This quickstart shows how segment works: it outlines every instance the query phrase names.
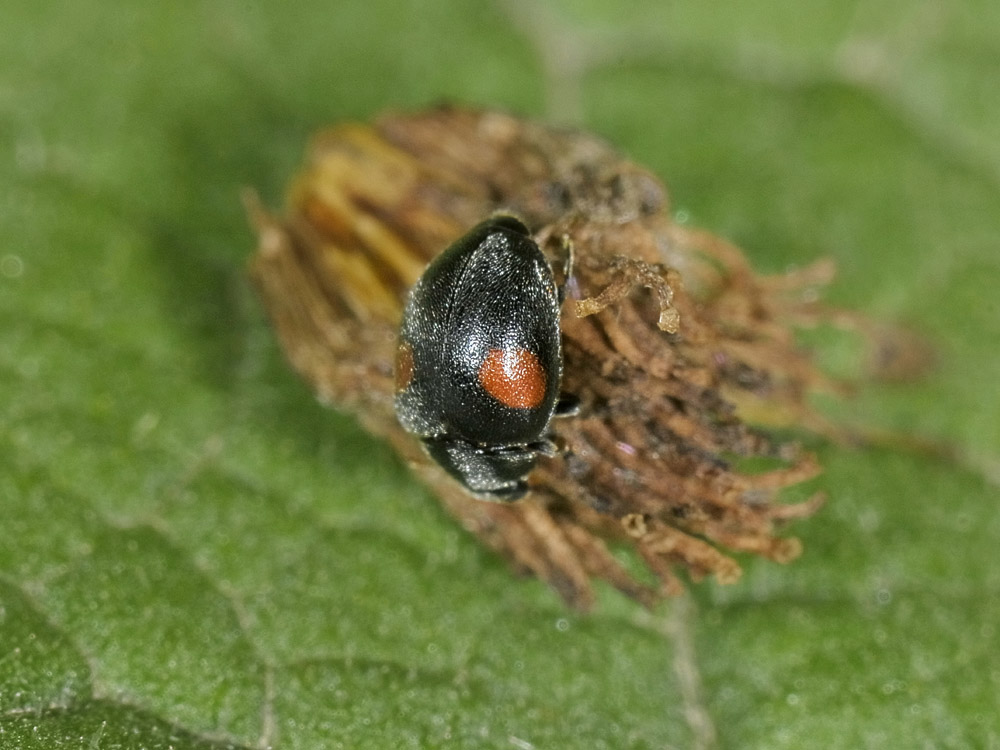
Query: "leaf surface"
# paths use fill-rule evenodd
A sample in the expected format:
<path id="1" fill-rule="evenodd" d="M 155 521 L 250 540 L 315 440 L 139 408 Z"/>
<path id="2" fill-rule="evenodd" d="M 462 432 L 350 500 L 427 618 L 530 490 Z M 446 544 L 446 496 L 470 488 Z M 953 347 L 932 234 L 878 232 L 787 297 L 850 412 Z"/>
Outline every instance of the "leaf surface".
<path id="1" fill-rule="evenodd" d="M 998 492 L 1000 469 L 1000 252 L 1000 6 L 983 0 L 957 3 L 738 2 L 723 10 L 706 3 L 499 2 L 495 4 L 363 2 L 117 4 L 8 0 L 0 11 L 0 195 L 0 745 L 13 748 L 426 747 L 998 747 L 1000 580 Z M 795 526 L 806 555 L 790 567 L 749 560 L 743 581 L 728 589 L 699 584 L 690 599 L 649 617 L 607 590 L 595 615 L 574 616 L 538 583 L 520 579 L 451 522 L 387 449 L 342 416 L 319 407 L 286 367 L 243 273 L 253 242 L 238 201 L 241 186 L 254 185 L 276 206 L 311 133 L 332 122 L 444 100 L 507 108 L 596 130 L 666 179 L 678 218 L 731 238 L 763 269 L 776 272 L 827 255 L 841 268 L 830 301 L 912 326 L 936 346 L 937 370 L 923 383 L 866 387 L 852 402 L 827 406 L 833 417 L 943 444 L 952 457 L 938 460 L 900 445 L 860 449 L 818 444 L 827 472 L 812 485 L 832 497 L 820 516 Z M 854 350 L 826 332 L 815 343 L 833 369 L 849 371 Z"/>

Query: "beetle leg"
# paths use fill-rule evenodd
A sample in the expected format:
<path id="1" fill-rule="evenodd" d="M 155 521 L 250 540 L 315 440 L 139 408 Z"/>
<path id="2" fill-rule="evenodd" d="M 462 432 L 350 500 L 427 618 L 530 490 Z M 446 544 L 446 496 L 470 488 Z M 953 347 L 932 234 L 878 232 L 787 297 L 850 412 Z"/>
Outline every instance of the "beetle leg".
<path id="1" fill-rule="evenodd" d="M 557 456 L 561 452 L 559 447 L 552 439 L 546 438 L 545 439 L 529 444 L 530 449 L 540 455 L 550 458 Z"/>
<path id="2" fill-rule="evenodd" d="M 556 404 L 553 416 L 560 417 L 569 417 L 578 415 L 581 408 L 581 403 L 579 398 L 573 394 L 564 392 L 559 395 L 558 400 Z"/>
<path id="3" fill-rule="evenodd" d="M 561 282 L 557 288 L 559 305 L 561 305 L 565 299 L 566 295 L 566 287 L 570 286 L 572 291 L 576 286 L 572 278 L 575 259 L 575 249 L 573 241 L 568 234 L 562 233 L 560 241 L 561 248 L 564 254 Z"/>
<path id="4" fill-rule="evenodd" d="M 522 455 L 539 454 L 548 457 L 556 457 L 559 453 L 559 449 L 555 442 L 547 437 L 531 443 L 484 448 L 480 448 L 478 452 L 487 455 Z"/>

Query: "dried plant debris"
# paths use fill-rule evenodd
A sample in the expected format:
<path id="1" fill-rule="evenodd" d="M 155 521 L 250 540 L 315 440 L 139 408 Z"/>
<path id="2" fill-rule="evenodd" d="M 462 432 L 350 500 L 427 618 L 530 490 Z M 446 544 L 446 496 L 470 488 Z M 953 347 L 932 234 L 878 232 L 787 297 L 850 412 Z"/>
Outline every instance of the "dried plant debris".
<path id="1" fill-rule="evenodd" d="M 736 581 L 742 571 L 731 553 L 748 552 L 786 563 L 801 553 L 799 540 L 775 535 L 789 520 L 811 515 L 822 503 L 819 495 L 795 505 L 777 502 L 782 489 L 813 477 L 820 471 L 815 458 L 753 426 L 782 424 L 828 433 L 828 426 L 806 401 L 815 390 L 839 390 L 795 343 L 795 330 L 831 315 L 818 306 L 816 291 L 833 276 L 826 261 L 784 276 L 756 275 L 739 249 L 714 236 L 672 222 L 664 185 L 601 140 L 583 132 L 552 128 L 497 112 L 444 108 L 411 115 L 388 114 L 373 125 L 347 124 L 320 134 L 312 145 L 307 166 L 292 186 L 286 216 L 272 216 L 250 195 L 247 202 L 260 239 L 251 271 L 290 362 L 327 404 L 352 413 L 372 432 L 389 440 L 464 526 L 523 571 L 541 577 L 577 608 L 592 605 L 592 579 L 602 579 L 647 605 L 682 588 L 679 570 L 695 581 L 712 574 L 721 584 Z M 558 455 L 542 458 L 528 478 L 529 495 L 516 503 L 491 503 L 473 498 L 424 454 L 417 441 L 400 427 L 393 409 L 393 361 L 404 299 L 430 259 L 470 228 L 499 209 L 522 218 L 558 273 L 568 246 L 575 259 L 561 316 L 564 362 L 563 389 L 580 399 L 579 414 L 551 422 Z M 651 573 L 652 586 L 627 571 L 608 546 L 631 544 Z M 738 468 L 752 458 L 768 458 L 772 469 L 753 473 Z"/>

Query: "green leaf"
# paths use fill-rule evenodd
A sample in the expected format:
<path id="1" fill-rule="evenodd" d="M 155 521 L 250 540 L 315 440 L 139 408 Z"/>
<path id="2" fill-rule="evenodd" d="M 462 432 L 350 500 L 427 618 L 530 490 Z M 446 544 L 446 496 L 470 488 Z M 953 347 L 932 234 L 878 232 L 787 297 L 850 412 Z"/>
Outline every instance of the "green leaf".
<path id="1" fill-rule="evenodd" d="M 455 747 L 1000 747 L 997 719 L 1000 568 L 997 486 L 1000 469 L 1000 251 L 1000 5 L 982 0 L 953 4 L 746 1 L 721 7 L 699 2 L 459 2 L 119 3 L 7 0 L 0 11 L 0 196 L 0 743 L 4 748 Z M 239 205 L 239 188 L 253 184 L 277 205 L 311 133 L 330 123 L 444 100 L 508 108 L 597 130 L 668 181 L 677 218 L 730 237 L 764 270 L 778 271 L 828 254 L 840 265 L 831 301 L 917 328 L 937 349 L 937 369 L 922 383 L 870 386 L 830 415 L 944 446 L 947 460 L 893 445 L 863 449 L 821 444 L 829 504 L 818 517 L 795 526 L 806 554 L 788 568 L 747 559 L 745 580 L 727 589 L 705 584 L 651 616 L 606 590 L 595 615 L 575 616 L 539 583 L 519 579 L 452 522 L 388 450 L 343 416 L 320 408 L 287 368 L 244 275 L 254 242 Z M 822 356 L 835 368 L 847 367 L 848 349 L 821 335 Z"/>

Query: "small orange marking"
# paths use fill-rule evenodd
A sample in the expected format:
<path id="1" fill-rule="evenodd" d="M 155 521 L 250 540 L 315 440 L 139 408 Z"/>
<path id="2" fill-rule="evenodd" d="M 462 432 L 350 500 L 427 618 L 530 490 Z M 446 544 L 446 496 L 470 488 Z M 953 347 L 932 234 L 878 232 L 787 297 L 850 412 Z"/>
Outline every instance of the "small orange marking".
<path id="1" fill-rule="evenodd" d="M 546 374 L 536 355 L 526 349 L 514 348 L 512 349 L 491 349 L 479 369 L 478 376 L 479 382 L 488 393 L 505 405 L 512 408 L 531 409 L 541 404 L 545 397 L 546 385 Z"/>
<path id="2" fill-rule="evenodd" d="M 395 364 L 395 384 L 397 392 L 405 390 L 412 380 L 414 367 L 412 348 L 409 343 L 405 341 L 401 341 L 397 349 Z"/>

